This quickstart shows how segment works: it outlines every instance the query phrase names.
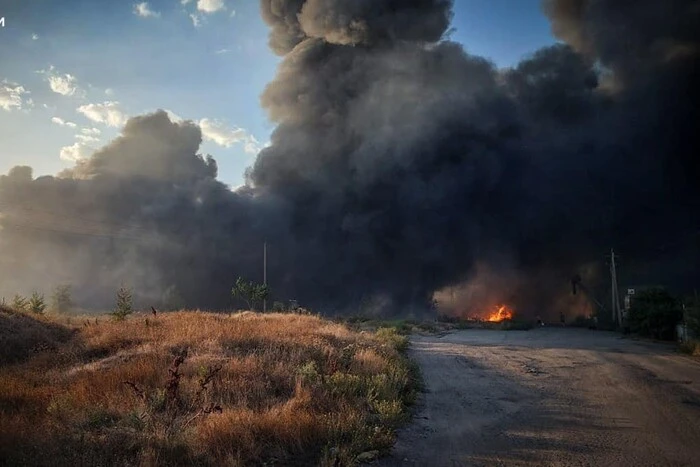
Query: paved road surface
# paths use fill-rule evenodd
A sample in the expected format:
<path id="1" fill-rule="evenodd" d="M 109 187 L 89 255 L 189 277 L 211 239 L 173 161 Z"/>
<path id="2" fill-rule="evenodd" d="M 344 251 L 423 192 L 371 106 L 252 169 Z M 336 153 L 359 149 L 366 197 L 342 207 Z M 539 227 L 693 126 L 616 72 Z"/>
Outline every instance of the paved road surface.
<path id="1" fill-rule="evenodd" d="M 700 364 L 690 358 L 675 353 L 673 345 L 644 343 L 610 333 L 577 329 L 541 328 L 526 332 L 473 330 L 461 331 L 444 336 L 414 337 L 412 352 L 422 368 L 427 389 L 412 425 L 401 431 L 392 456 L 377 463 L 385 466 L 700 466 Z"/>

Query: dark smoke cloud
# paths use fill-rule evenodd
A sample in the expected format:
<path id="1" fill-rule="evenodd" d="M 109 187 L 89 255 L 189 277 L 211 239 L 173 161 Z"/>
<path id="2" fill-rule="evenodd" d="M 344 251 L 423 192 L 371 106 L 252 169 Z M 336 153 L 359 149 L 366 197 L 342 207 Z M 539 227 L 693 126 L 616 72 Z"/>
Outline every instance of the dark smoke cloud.
<path id="1" fill-rule="evenodd" d="M 307 39 L 319 39 L 329 44 L 375 47 L 379 45 L 407 41 L 437 42 L 448 28 L 451 18 L 451 0 L 386 0 L 377 2 L 372 0 L 271 0 L 261 2 L 263 19 L 273 28 L 270 37 L 270 46 L 277 54 L 284 55 L 292 51 L 294 47 Z"/>
<path id="2" fill-rule="evenodd" d="M 134 286 L 143 301 L 160 303 L 166 291 L 174 287 L 192 306 L 215 307 L 228 302 L 228 289 L 236 272 L 236 263 L 250 264 L 250 244 L 256 241 L 252 234 L 257 222 L 248 218 L 251 208 L 250 196 L 243 191 L 235 194 L 216 179 L 217 171 L 214 159 L 196 154 L 202 139 L 200 128 L 191 122 L 173 123 L 163 110 L 153 114 L 131 119 L 124 128 L 121 136 L 86 160 L 56 177 L 44 177 L 31 181 L 31 171 L 17 168 L 0 180 L 0 204 L 4 229 L 0 233 L 1 256 L 7 262 L 3 268 L 3 293 L 27 292 L 34 287 L 45 289 L 60 283 L 74 283 L 79 304 L 98 307 L 108 306 L 116 287 L 123 283 Z"/>
<path id="3" fill-rule="evenodd" d="M 202 134 L 193 123 L 172 123 L 163 111 L 130 120 L 119 139 L 59 177 L 33 180 L 26 168 L 19 168 L 0 180 L 0 206 L 5 206 L 0 243 L 3 258 L 14 258 L 10 284 L 51 283 L 58 277 L 77 285 L 86 301 L 103 302 L 119 280 L 137 285 L 145 299 L 156 300 L 175 286 L 190 306 L 228 307 L 230 286 L 237 275 L 261 279 L 262 241 L 270 243 L 269 277 L 277 298 L 292 298 L 327 312 L 368 309 L 404 312 L 423 309 L 435 292 L 455 284 L 486 307 L 499 298 L 527 313 L 546 315 L 547 310 L 573 305 L 561 296 L 571 292 L 567 280 L 578 271 L 590 282 L 602 279 L 602 256 L 612 245 L 623 253 L 622 278 L 628 283 L 667 283 L 682 291 L 697 282 L 698 180 L 698 32 L 690 26 L 698 14 L 697 2 L 546 1 L 544 7 L 562 43 L 535 52 L 512 69 L 501 70 L 485 59 L 467 54 L 459 44 L 442 39 L 452 18 L 450 1 L 262 0 L 262 15 L 271 28 L 270 47 L 284 58 L 261 102 L 278 126 L 248 174 L 248 186 L 234 193 L 216 179 L 216 161 L 197 154 Z M 50 231 L 19 224 L 52 220 L 47 213 L 64 220 Z M 64 233 L 91 225 L 93 236 Z M 98 237 L 116 230 L 118 239 Z"/>
<path id="4" fill-rule="evenodd" d="M 616 78 L 628 82 L 639 80 L 641 73 L 649 73 L 664 67 L 671 61 L 696 58 L 700 51 L 698 43 L 698 25 L 700 21 L 700 3 L 695 0 L 681 0 L 626 2 L 583 0 L 544 0 L 544 10 L 551 20 L 553 33 L 578 51 L 598 60 L 615 72 Z"/>

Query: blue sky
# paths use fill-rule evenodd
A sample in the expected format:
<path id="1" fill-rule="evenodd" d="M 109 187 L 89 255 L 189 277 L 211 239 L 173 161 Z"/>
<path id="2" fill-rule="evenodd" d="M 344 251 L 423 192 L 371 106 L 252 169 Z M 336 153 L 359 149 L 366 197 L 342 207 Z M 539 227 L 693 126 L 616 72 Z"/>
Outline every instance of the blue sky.
<path id="1" fill-rule="evenodd" d="M 0 174 L 17 165 L 32 165 L 37 175 L 54 174 L 117 136 L 125 118 L 163 108 L 182 118 L 199 122 L 206 138 L 201 152 L 212 154 L 219 163 L 221 180 L 234 186 L 242 184 L 243 174 L 274 128 L 259 105 L 259 95 L 274 75 L 279 59 L 267 49 L 267 28 L 260 18 L 257 0 L 153 0 L 146 3 L 108 0 L 0 0 L 0 17 L 5 17 L 5 27 L 0 29 Z M 540 0 L 456 0 L 452 39 L 463 44 L 469 52 L 488 57 L 500 67 L 508 66 L 540 47 L 553 42 L 548 22 L 539 9 Z"/>

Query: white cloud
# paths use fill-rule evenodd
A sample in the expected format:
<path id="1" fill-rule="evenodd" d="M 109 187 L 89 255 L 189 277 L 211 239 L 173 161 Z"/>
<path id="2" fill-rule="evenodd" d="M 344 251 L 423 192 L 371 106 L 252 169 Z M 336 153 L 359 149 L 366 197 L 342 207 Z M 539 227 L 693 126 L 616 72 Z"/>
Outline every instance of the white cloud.
<path id="1" fill-rule="evenodd" d="M 148 2 L 140 2 L 142 3 L 135 4 L 133 8 L 133 13 L 138 16 L 144 18 L 153 17 L 155 18 L 160 17 L 160 13 L 155 11 L 151 10 Z"/>
<path id="2" fill-rule="evenodd" d="M 189 15 L 190 19 L 191 19 L 194 26 L 196 28 L 200 27 L 202 24 L 202 17 L 199 15 L 193 13 Z"/>
<path id="3" fill-rule="evenodd" d="M 80 160 L 85 159 L 91 156 L 96 150 L 96 149 L 87 142 L 82 141 L 78 141 L 72 145 L 63 147 L 62 147 L 60 151 L 60 157 L 62 160 L 74 162 Z"/>
<path id="4" fill-rule="evenodd" d="M 36 41 L 37 40 L 39 39 L 39 35 L 35 33 L 33 34 L 32 35 L 32 40 Z"/>
<path id="5" fill-rule="evenodd" d="M 262 148 L 259 142 L 253 135 L 249 135 L 248 139 L 245 143 L 244 147 L 244 151 L 248 154 L 255 155 L 259 153 Z"/>
<path id="6" fill-rule="evenodd" d="M 228 148 L 236 144 L 242 144 L 245 152 L 254 155 L 258 153 L 261 148 L 260 144 L 255 137 L 250 134 L 245 130 L 237 127 L 229 128 L 222 122 L 205 118 L 199 121 L 199 123 L 204 139 L 211 141 L 220 146 Z"/>
<path id="7" fill-rule="evenodd" d="M 93 136 L 81 134 L 78 134 L 74 136 L 78 141 L 83 143 L 98 142 L 99 138 Z"/>
<path id="8" fill-rule="evenodd" d="M 101 130 L 97 129 L 99 128 L 83 128 L 81 129 L 81 133 L 85 135 L 89 135 L 96 136 L 101 134 Z"/>
<path id="9" fill-rule="evenodd" d="M 69 74 L 67 74 L 60 76 L 62 75 L 51 76 L 48 78 L 50 87 L 51 87 L 52 91 L 65 96 L 71 96 L 75 94 L 77 90 L 76 79 L 75 77 Z"/>
<path id="10" fill-rule="evenodd" d="M 84 97 L 84 91 L 80 90 L 77 84 L 77 78 L 69 73 L 63 74 L 56 72 L 55 66 L 50 66 L 48 70 L 40 70 L 38 73 L 45 75 L 50 87 L 53 92 L 66 96 L 75 96 Z"/>
<path id="11" fill-rule="evenodd" d="M 237 13 L 236 10 L 232 10 L 230 16 L 232 18 L 234 18 L 235 17 Z"/>
<path id="12" fill-rule="evenodd" d="M 22 86 L 16 83 L 10 82 L 6 80 L 2 80 L 0 83 L 0 107 L 6 111 L 9 112 L 15 109 L 21 110 L 24 106 L 31 107 L 33 103 L 30 99 L 24 100 L 23 96 L 30 93 Z"/>
<path id="13" fill-rule="evenodd" d="M 225 5 L 224 0 L 197 0 L 197 9 L 202 12 L 209 14 L 217 12 L 226 9 Z"/>
<path id="14" fill-rule="evenodd" d="M 51 120 L 52 122 L 61 126 L 66 126 L 71 128 L 75 128 L 78 126 L 74 123 L 69 121 L 66 121 L 59 117 L 53 117 Z"/>
<path id="15" fill-rule="evenodd" d="M 75 135 L 76 142 L 69 146 L 62 147 L 60 151 L 60 159 L 73 162 L 88 158 L 96 151 L 100 141 L 98 137 L 102 132 L 96 128 L 82 128 L 80 133 Z"/>
<path id="16" fill-rule="evenodd" d="M 188 4 L 193 0 L 181 0 L 180 4 L 184 6 Z"/>
<path id="17" fill-rule="evenodd" d="M 179 115 L 171 111 L 166 109 L 165 111 L 173 123 L 179 123 L 183 121 L 184 119 Z"/>
<path id="18" fill-rule="evenodd" d="M 108 88 L 104 91 L 107 96 L 113 96 L 114 94 L 114 90 L 110 88 Z"/>
<path id="19" fill-rule="evenodd" d="M 218 55 L 222 54 L 225 54 L 230 52 L 230 49 L 224 48 L 219 50 L 218 50 L 214 53 Z"/>
<path id="20" fill-rule="evenodd" d="M 127 121 L 127 116 L 120 108 L 119 102 L 113 101 L 105 101 L 107 102 L 92 104 L 88 104 L 78 107 L 77 111 L 81 113 L 86 117 L 92 121 L 114 127 L 122 126 Z"/>

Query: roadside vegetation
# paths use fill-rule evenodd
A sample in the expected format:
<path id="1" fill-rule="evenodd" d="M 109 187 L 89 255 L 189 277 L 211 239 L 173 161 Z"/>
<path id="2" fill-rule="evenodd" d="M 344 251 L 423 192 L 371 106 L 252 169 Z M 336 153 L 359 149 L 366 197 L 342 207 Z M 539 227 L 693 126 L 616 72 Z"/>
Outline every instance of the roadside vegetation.
<path id="1" fill-rule="evenodd" d="M 680 345 L 680 349 L 681 351 L 690 355 L 700 357 L 700 301 L 696 295 L 685 299 L 682 304 L 684 315 L 684 321 L 687 327 L 688 336 Z"/>
<path id="2" fill-rule="evenodd" d="M 669 291 L 662 287 L 653 287 L 640 290 L 633 296 L 628 313 L 628 331 L 637 336 L 651 339 L 669 341 L 677 340 L 679 344 L 679 350 L 690 355 L 700 356 L 700 308 L 697 296 L 679 297 L 673 296 Z M 571 325 L 582 327 L 587 326 L 604 330 L 617 331 L 624 330 L 611 320 L 610 315 L 606 312 L 598 316 L 598 321 L 595 325 L 591 320 L 580 315 Z"/>
<path id="3" fill-rule="evenodd" d="M 634 298 L 629 314 L 630 330 L 634 333 L 646 337 L 662 340 L 674 340 L 676 336 L 676 326 L 683 321 L 682 303 L 665 290 L 661 288 L 654 288 L 640 291 Z"/>
<path id="4" fill-rule="evenodd" d="M 313 315 L 294 313 L 259 314 L 247 312 L 228 315 L 196 312 L 134 314 L 130 290 L 122 288 L 112 315 L 99 318 L 65 317 L 32 311 L 30 304 L 17 311 L 6 305 L 0 308 L 0 458 L 9 465 L 193 465 L 197 466 L 302 465 L 341 466 L 375 458 L 393 445 L 395 429 L 406 420 L 420 386 L 417 372 L 404 355 L 409 340 L 393 326 L 373 332 L 358 332 Z M 70 303 L 69 289 L 53 296 L 52 305 L 58 309 Z M 43 308 L 37 295 L 35 309 Z"/>
<path id="5" fill-rule="evenodd" d="M 353 329 L 359 331 L 374 331 L 386 328 L 390 328 L 403 335 L 409 335 L 413 333 L 424 334 L 440 334 L 455 330 L 472 329 L 503 330 L 511 331 L 520 330 L 531 330 L 534 326 L 534 321 L 517 317 L 499 322 L 491 322 L 463 319 L 458 317 L 444 316 L 440 315 L 438 319 L 432 320 L 401 319 L 385 320 L 360 316 L 355 316 L 348 318 L 344 318 L 340 321 L 346 323 Z"/>

